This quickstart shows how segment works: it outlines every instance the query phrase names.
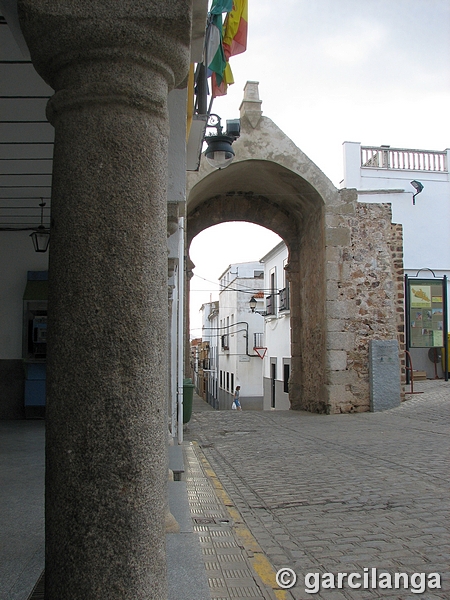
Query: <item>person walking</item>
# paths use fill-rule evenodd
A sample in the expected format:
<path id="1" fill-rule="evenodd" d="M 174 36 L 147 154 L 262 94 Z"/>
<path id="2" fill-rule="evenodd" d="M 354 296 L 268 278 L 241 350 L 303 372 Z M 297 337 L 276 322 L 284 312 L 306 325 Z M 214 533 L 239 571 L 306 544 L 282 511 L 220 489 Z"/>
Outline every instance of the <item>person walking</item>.
<path id="1" fill-rule="evenodd" d="M 240 401 L 240 386 L 236 386 L 236 391 L 235 389 L 234 395 L 233 402 L 237 410 L 242 411 L 242 409 Z"/>

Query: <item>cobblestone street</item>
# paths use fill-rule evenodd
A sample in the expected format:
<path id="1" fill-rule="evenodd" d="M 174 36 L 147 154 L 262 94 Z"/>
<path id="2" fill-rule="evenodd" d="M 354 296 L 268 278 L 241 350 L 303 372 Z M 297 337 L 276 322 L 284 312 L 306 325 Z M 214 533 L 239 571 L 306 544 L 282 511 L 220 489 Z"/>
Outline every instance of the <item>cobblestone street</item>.
<path id="1" fill-rule="evenodd" d="M 201 410 L 203 402 L 197 399 L 186 439 L 199 461 L 210 466 L 232 507 L 236 510 L 275 571 L 283 567 L 292 568 L 298 578 L 296 585 L 288 590 L 271 589 L 267 597 L 304 599 L 313 597 L 328 600 L 388 597 L 401 600 L 411 598 L 450 599 L 449 447 L 450 387 L 445 381 L 428 381 L 415 384 L 415 391 L 426 392 L 410 396 L 399 408 L 385 412 L 326 416 L 290 411 L 250 412 L 226 411 Z M 380 583 L 372 587 L 373 568 L 379 573 L 406 573 L 409 579 L 406 589 L 383 589 Z M 334 590 L 324 583 L 316 594 L 306 593 L 306 573 L 333 573 L 336 577 Z M 419 578 L 413 584 L 411 576 L 415 573 L 440 573 L 442 589 L 427 589 L 419 594 Z M 351 588 L 346 580 L 339 590 L 337 573 L 357 573 L 361 588 Z M 363 585 L 365 575 L 370 587 Z"/>

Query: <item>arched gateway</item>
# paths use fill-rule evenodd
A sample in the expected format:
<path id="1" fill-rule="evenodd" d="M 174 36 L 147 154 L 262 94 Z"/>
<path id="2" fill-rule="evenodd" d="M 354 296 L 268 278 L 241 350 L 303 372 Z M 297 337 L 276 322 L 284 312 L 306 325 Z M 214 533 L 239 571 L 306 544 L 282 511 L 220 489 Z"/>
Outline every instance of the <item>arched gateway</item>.
<path id="1" fill-rule="evenodd" d="M 367 285 L 358 286 L 351 273 L 359 270 L 359 277 L 365 278 L 364 266 L 370 255 L 356 241 L 362 228 L 366 228 L 375 215 L 365 215 L 362 207 L 384 218 L 378 241 L 383 256 L 390 255 L 385 269 L 372 268 L 370 286 L 376 281 L 385 289 L 384 280 L 395 280 L 392 254 L 388 246 L 392 239 L 389 209 L 385 206 L 356 205 L 356 192 L 348 190 L 339 191 L 308 157 L 269 119 L 262 116 L 257 83 L 248 81 L 241 107 L 241 137 L 233 145 L 236 155 L 234 163 L 224 170 L 213 170 L 204 160 L 198 173 L 189 173 L 187 201 L 187 239 L 188 249 L 193 238 L 205 228 L 227 221 L 247 221 L 263 226 L 277 233 L 286 243 L 289 253 L 288 276 L 291 288 L 291 371 L 289 394 L 291 408 L 322 412 L 346 412 L 354 410 L 367 410 L 369 406 L 367 367 L 360 369 L 368 348 L 361 345 L 351 324 L 352 310 L 350 299 L 354 301 L 354 321 L 361 325 L 359 317 L 363 296 L 367 296 Z M 391 307 L 381 319 L 383 326 L 380 331 L 383 338 L 396 338 L 399 319 L 396 309 L 399 300 L 395 292 L 391 297 Z M 350 287 L 350 295 L 337 292 Z M 354 255 L 358 246 L 359 257 Z"/>

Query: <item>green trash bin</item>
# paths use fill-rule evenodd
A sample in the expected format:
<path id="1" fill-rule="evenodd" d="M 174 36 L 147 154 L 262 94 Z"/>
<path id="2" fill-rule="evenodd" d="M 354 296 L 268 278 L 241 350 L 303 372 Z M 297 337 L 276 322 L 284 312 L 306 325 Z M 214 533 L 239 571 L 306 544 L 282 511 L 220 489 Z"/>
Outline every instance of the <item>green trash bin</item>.
<path id="1" fill-rule="evenodd" d="M 190 420 L 192 415 L 193 395 L 194 385 L 191 378 L 185 378 L 183 381 L 183 424 L 187 424 Z"/>

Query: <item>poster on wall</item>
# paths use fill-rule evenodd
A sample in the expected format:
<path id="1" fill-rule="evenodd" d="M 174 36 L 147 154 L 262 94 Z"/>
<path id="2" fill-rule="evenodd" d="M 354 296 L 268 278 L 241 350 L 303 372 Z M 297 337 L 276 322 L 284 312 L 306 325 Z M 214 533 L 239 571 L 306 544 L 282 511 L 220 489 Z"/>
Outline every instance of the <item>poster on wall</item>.
<path id="1" fill-rule="evenodd" d="M 430 280 L 408 279 L 409 288 L 408 292 L 409 306 L 407 307 L 409 319 L 409 346 L 412 348 L 421 348 L 444 347 L 444 292 L 442 280 Z"/>

